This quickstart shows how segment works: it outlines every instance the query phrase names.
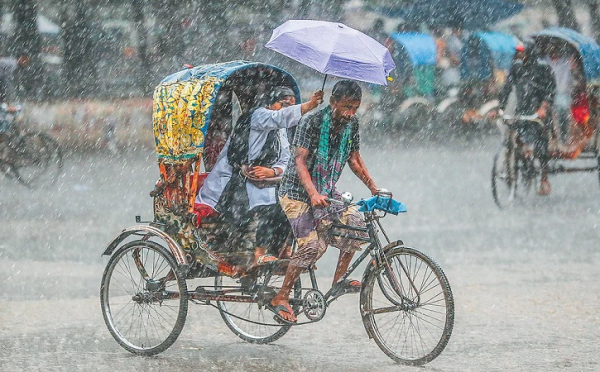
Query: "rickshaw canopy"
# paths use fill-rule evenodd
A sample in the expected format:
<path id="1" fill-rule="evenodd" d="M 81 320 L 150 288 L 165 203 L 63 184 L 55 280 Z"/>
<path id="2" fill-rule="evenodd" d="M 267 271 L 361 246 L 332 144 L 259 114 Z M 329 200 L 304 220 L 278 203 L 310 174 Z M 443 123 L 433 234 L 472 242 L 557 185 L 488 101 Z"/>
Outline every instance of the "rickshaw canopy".
<path id="1" fill-rule="evenodd" d="M 436 63 L 437 50 L 435 41 L 433 37 L 427 34 L 414 32 L 409 32 L 405 33 L 395 33 L 391 35 L 391 38 L 404 49 L 409 58 L 409 59 L 413 66 L 430 65 L 435 65 Z"/>
<path id="2" fill-rule="evenodd" d="M 566 42 L 575 48 L 579 55 L 582 63 L 587 85 L 600 85 L 600 46 L 591 38 L 575 31 L 571 29 L 559 27 L 554 27 L 543 30 L 532 35 L 536 42 L 543 43 L 543 38 L 552 38 L 562 40 Z"/>
<path id="3" fill-rule="evenodd" d="M 498 32 L 487 32 L 480 31 L 472 34 L 465 43 L 461 52 L 461 63 L 460 67 L 462 79 L 471 81 L 476 80 L 480 81 L 489 79 L 493 77 L 495 71 L 499 70 L 508 71 L 515 53 L 515 48 L 519 42 L 515 36 Z"/>
<path id="4" fill-rule="evenodd" d="M 395 43 L 393 56 L 397 66 L 395 73 L 396 83 L 402 82 L 404 94 L 409 97 L 418 95 L 423 96 L 428 96 L 433 95 L 435 84 L 435 69 L 437 58 L 437 50 L 435 39 L 431 36 L 427 34 L 415 32 L 405 32 L 403 33 L 395 33 L 390 36 Z"/>
<path id="5" fill-rule="evenodd" d="M 259 104 L 259 100 L 275 86 L 285 85 L 291 88 L 296 95 L 297 102 L 301 101 L 299 88 L 294 78 L 287 72 L 277 67 L 262 63 L 243 61 L 233 61 L 224 63 L 203 65 L 177 72 L 164 78 L 155 89 L 153 99 L 153 124 L 156 150 L 159 160 L 174 162 L 193 158 L 202 153 L 205 145 L 205 141 L 212 117 L 219 114 L 218 111 L 227 107 L 231 110 L 231 95 L 224 99 L 225 104 L 218 103 L 217 98 L 225 93 L 233 93 L 237 96 L 242 112 L 249 110 Z"/>

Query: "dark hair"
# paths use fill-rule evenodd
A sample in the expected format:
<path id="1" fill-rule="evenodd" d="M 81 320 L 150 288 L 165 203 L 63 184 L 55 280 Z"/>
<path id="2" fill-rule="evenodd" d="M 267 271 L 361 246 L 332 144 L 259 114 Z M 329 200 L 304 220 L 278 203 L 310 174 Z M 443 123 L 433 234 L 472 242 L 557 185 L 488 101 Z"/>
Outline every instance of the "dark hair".
<path id="1" fill-rule="evenodd" d="M 525 48 L 525 52 L 524 65 L 530 65 L 535 64 L 540 56 L 540 52 L 539 47 L 535 40 L 531 38 L 526 38 L 523 42 Z"/>
<path id="2" fill-rule="evenodd" d="M 291 96 L 295 97 L 296 96 L 293 90 L 290 88 L 286 86 L 277 86 L 270 92 L 268 98 L 268 103 L 266 104 L 270 105 L 275 103 L 281 100 L 285 97 L 287 96 Z"/>
<path id="3" fill-rule="evenodd" d="M 356 82 L 349 80 L 341 80 L 334 85 L 332 92 L 332 97 L 337 100 L 341 99 L 342 97 L 346 97 L 353 100 L 362 100 L 362 91 L 360 87 Z"/>

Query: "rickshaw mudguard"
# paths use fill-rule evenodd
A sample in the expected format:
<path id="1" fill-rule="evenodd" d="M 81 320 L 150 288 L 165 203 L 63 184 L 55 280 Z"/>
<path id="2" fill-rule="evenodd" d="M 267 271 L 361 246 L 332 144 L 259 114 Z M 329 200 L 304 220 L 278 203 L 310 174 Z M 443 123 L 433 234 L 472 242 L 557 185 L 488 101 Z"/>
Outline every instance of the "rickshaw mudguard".
<path id="1" fill-rule="evenodd" d="M 132 235 L 139 235 L 142 239 L 146 240 L 152 237 L 155 237 L 163 241 L 171 252 L 176 261 L 179 266 L 188 266 L 189 264 L 188 260 L 183 250 L 176 241 L 163 231 L 156 227 L 148 225 L 136 225 L 122 230 L 121 233 L 112 240 L 102 254 L 103 255 L 111 255 L 116 248 L 127 238 Z"/>
<path id="2" fill-rule="evenodd" d="M 424 97 L 420 96 L 415 96 L 417 97 L 412 97 L 407 99 L 403 101 L 399 108 L 399 111 L 402 112 L 409 108 L 409 107 L 414 105 L 416 104 L 420 104 L 425 105 L 429 107 L 431 106 L 431 101 Z"/>
<path id="3" fill-rule="evenodd" d="M 487 114 L 492 110 L 497 108 L 501 105 L 498 99 L 494 99 L 486 102 L 479 108 L 477 112 L 479 116 L 480 115 L 483 116 Z"/>
<path id="4" fill-rule="evenodd" d="M 446 111 L 451 105 L 459 100 L 459 97 L 457 96 L 453 96 L 455 97 L 450 97 L 443 100 L 440 103 L 437 107 L 436 110 L 438 113 L 442 113 Z"/>

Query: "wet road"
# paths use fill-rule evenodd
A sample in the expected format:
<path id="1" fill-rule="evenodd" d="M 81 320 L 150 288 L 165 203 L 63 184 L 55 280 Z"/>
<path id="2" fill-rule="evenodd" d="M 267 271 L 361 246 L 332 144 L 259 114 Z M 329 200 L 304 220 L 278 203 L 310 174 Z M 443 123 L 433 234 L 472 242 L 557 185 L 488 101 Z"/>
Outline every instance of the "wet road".
<path id="1" fill-rule="evenodd" d="M 493 137 L 482 137 L 445 144 L 408 142 L 363 146 L 363 156 L 379 186 L 389 189 L 408 206 L 409 213 L 383 221 L 390 235 L 429 254 L 443 267 L 450 281 L 455 296 L 456 316 L 454 331 L 446 350 L 423 369 L 433 371 L 600 371 L 600 268 L 600 190 L 597 174 L 576 174 L 553 177 L 553 194 L 544 198 L 534 196 L 511 210 L 499 211 L 493 203 L 490 188 L 491 161 L 498 141 Z M 138 150 L 115 157 L 99 153 L 67 156 L 64 175 L 55 187 L 29 190 L 0 177 L 0 371 L 149 371 L 244 370 L 257 371 L 300 370 L 341 371 L 423 370 L 395 364 L 367 337 L 359 316 L 357 296 L 347 296 L 334 303 L 320 323 L 295 328 L 275 344 L 264 346 L 245 344 L 228 330 L 215 309 L 191 305 L 186 326 L 175 345 L 154 358 L 132 356 L 115 342 L 104 325 L 99 304 L 100 277 L 108 258 L 99 256 L 108 242 L 123 228 L 134 224 L 134 215 L 151 218 L 151 200 L 148 195 L 158 174 L 153 150 Z M 336 252 L 330 250 L 319 265 L 320 282 L 326 286 L 335 266 Z M 340 183 L 357 197 L 366 196 L 367 192 L 347 169 Z"/>

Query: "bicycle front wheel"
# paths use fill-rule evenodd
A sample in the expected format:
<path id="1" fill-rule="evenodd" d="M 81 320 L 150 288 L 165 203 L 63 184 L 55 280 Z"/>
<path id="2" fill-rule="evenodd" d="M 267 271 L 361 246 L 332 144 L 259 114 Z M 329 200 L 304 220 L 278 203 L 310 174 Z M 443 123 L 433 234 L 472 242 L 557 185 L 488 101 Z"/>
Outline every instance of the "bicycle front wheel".
<path id="1" fill-rule="evenodd" d="M 361 307 L 363 322 L 368 333 L 384 353 L 397 362 L 410 365 L 422 365 L 436 358 L 446 346 L 452 333 L 454 321 L 454 301 L 449 283 L 441 268 L 431 258 L 412 248 L 397 246 L 385 252 L 389 264 L 380 269 L 370 268 L 361 292 Z"/>
<path id="2" fill-rule="evenodd" d="M 517 179 L 518 175 L 514 149 L 505 144 L 504 143 L 494 157 L 494 161 L 492 171 L 492 190 L 494 201 L 499 208 L 504 208 L 512 205 L 516 197 Z"/>
<path id="3" fill-rule="evenodd" d="M 153 355 L 164 351 L 174 343 L 184 326 L 188 307 L 188 297 L 185 279 L 178 271 L 175 259 L 167 249 L 154 242 L 138 240 L 126 244 L 116 251 L 110 259 L 103 275 L 101 289 L 101 308 L 105 322 L 111 334 L 120 345 L 134 354 Z"/>

